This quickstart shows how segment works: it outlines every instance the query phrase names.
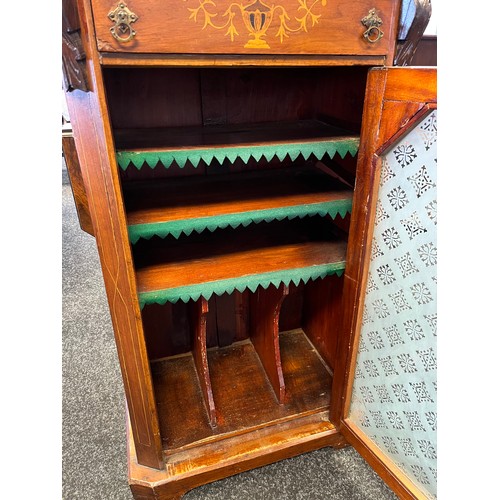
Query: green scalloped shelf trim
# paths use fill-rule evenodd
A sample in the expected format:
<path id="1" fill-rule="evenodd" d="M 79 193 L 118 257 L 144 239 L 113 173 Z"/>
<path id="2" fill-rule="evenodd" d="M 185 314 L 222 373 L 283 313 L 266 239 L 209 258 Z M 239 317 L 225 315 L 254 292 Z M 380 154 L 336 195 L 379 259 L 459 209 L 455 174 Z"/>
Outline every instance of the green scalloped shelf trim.
<path id="1" fill-rule="evenodd" d="M 272 284 L 276 288 L 282 284 L 288 285 L 292 282 L 297 286 L 302 280 L 304 284 L 311 280 L 321 279 L 335 274 L 340 277 L 343 273 L 345 268 L 345 261 L 338 262 L 308 267 L 276 271 L 254 275 L 250 275 L 193 285 L 139 293 L 139 303 L 142 310 L 145 305 L 152 304 L 163 305 L 167 302 L 175 303 L 179 300 L 186 303 L 190 300 L 196 301 L 203 296 L 208 301 L 214 293 L 219 296 L 225 293 L 231 293 L 235 290 L 242 292 L 248 289 L 254 293 L 259 285 L 266 289 Z"/>
<path id="2" fill-rule="evenodd" d="M 160 162 L 168 169 L 174 161 L 183 169 L 188 160 L 196 168 L 202 159 L 207 165 L 215 158 L 221 165 L 226 158 L 233 164 L 238 157 L 246 164 L 252 156 L 257 162 L 264 156 L 269 163 L 276 155 L 281 162 L 288 155 L 293 162 L 301 154 L 306 162 L 312 154 L 319 161 L 327 154 L 331 159 L 338 153 L 343 159 L 348 152 L 354 157 L 359 149 L 359 138 L 346 138 L 335 140 L 308 142 L 293 144 L 275 144 L 245 147 L 235 146 L 222 148 L 188 149 L 182 149 L 171 151 L 140 152 L 136 151 L 118 151 L 116 155 L 118 163 L 123 170 L 127 169 L 131 162 L 139 171 L 145 162 L 152 169 Z"/>
<path id="3" fill-rule="evenodd" d="M 338 215 L 345 219 L 346 214 L 352 210 L 352 199 L 345 199 L 326 202 L 261 210 L 227 214 L 216 216 L 141 224 L 136 224 L 128 226 L 129 239 L 133 245 L 141 238 L 148 240 L 154 236 L 165 238 L 168 234 L 178 239 L 182 233 L 188 236 L 194 231 L 200 233 L 206 229 L 212 232 L 218 229 L 223 229 L 230 226 L 234 229 L 240 226 L 247 226 L 252 223 L 269 222 L 275 220 L 281 221 L 285 219 L 302 218 L 309 216 L 319 215 L 323 217 L 327 215 L 334 217 Z"/>

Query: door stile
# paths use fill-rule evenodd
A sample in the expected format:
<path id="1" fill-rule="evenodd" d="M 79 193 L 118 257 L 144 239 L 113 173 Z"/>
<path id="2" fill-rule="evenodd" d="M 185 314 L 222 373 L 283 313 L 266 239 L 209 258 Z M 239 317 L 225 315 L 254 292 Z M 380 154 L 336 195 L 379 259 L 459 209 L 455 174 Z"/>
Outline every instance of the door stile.
<path id="1" fill-rule="evenodd" d="M 392 144 L 411 130 L 436 107 L 436 73 L 434 69 L 420 68 L 377 68 L 370 71 L 368 77 L 358 165 L 358 172 L 353 203 L 353 210 L 345 278 L 342 328 L 338 347 L 337 368 L 334 375 L 334 387 L 331 418 L 349 443 L 360 453 L 381 477 L 401 498 L 428 498 L 414 483 L 370 437 L 349 417 L 364 308 L 364 300 L 367 284 L 381 173 L 382 154 Z M 416 95 L 418 100 L 409 101 L 410 95 Z M 412 93 L 412 86 L 420 87 Z"/>

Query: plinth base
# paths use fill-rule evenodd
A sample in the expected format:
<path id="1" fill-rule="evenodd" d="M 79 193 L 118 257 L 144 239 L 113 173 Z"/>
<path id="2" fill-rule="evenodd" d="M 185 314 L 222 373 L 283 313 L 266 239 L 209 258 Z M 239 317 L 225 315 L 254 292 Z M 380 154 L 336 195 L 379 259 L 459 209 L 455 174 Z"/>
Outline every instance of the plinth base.
<path id="1" fill-rule="evenodd" d="M 162 471 L 139 465 L 136 458 L 132 434 L 129 426 L 127 434 L 128 438 L 128 463 L 129 483 L 135 500 L 153 499 L 157 500 L 178 499 L 190 489 L 245 471 L 327 446 L 338 448 L 348 445 L 344 438 L 329 420 L 327 411 L 284 422 L 218 441 L 204 444 L 166 456 L 166 467 Z"/>

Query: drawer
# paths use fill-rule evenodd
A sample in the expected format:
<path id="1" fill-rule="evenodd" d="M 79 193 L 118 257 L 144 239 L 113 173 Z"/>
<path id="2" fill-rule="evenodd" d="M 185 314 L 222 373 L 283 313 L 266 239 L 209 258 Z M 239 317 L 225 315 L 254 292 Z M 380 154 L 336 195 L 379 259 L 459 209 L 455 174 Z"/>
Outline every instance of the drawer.
<path id="1" fill-rule="evenodd" d="M 375 56 L 385 56 L 393 52 L 399 14 L 400 0 L 167 0 L 128 0 L 124 2 L 109 0 L 91 0 L 98 47 L 101 52 L 124 52 L 141 54 L 189 54 L 304 55 Z M 374 23 L 372 29 L 361 21 L 366 18 Z"/>

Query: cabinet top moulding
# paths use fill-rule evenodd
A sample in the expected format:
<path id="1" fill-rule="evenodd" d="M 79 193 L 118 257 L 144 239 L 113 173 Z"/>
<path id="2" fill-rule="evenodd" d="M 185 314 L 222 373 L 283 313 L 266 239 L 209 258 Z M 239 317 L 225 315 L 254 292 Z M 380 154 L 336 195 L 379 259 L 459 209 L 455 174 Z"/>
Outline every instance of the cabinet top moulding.
<path id="1" fill-rule="evenodd" d="M 275 55 L 263 56 L 218 54 L 214 55 L 174 54 L 148 54 L 112 53 L 100 52 L 99 61 L 102 66 L 107 67 L 196 67 L 204 68 L 225 67 L 240 67 L 244 68 L 259 67 L 309 67 L 350 66 L 385 66 L 392 60 L 388 57 L 382 56 L 328 55 L 324 56 L 312 55 L 281 56 Z"/>

